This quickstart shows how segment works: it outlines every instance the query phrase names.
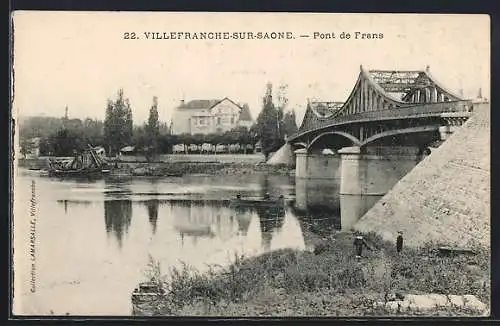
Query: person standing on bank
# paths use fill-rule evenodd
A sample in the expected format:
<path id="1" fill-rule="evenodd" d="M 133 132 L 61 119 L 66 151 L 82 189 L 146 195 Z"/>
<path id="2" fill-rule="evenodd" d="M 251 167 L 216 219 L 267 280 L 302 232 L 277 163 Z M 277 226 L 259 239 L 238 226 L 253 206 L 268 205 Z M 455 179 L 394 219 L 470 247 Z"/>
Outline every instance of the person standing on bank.
<path id="1" fill-rule="evenodd" d="M 397 253 L 400 253 L 402 251 L 403 245 L 403 240 L 402 231 L 400 231 L 399 230 L 398 235 L 396 242 L 396 247 Z"/>
<path id="2" fill-rule="evenodd" d="M 354 245 L 356 253 L 356 258 L 361 258 L 362 254 L 363 246 L 365 246 L 369 249 L 370 248 L 365 241 L 361 235 L 357 235 L 354 241 Z"/>

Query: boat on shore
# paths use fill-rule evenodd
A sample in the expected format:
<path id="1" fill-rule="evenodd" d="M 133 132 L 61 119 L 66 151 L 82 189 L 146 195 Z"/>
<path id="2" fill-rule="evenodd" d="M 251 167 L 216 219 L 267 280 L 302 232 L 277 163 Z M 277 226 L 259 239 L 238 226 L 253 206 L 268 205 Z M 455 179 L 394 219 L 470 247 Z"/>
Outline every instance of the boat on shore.
<path id="1" fill-rule="evenodd" d="M 95 177 L 110 173 L 110 170 L 107 163 L 104 158 L 97 154 L 95 150 L 92 146 L 88 145 L 88 149 L 74 156 L 72 159 L 63 161 L 49 160 L 49 164 L 48 175 L 52 177 Z"/>
<path id="2" fill-rule="evenodd" d="M 167 295 L 167 291 L 160 284 L 153 282 L 141 282 L 138 287 L 134 289 L 131 296 L 132 308 L 132 315 L 137 316 L 153 316 L 155 312 L 156 303 Z"/>

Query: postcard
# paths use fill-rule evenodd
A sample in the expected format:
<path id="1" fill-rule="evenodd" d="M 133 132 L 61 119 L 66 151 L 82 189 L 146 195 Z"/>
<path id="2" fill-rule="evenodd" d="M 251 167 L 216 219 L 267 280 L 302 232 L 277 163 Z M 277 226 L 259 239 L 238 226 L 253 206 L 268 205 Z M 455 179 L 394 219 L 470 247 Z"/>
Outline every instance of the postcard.
<path id="1" fill-rule="evenodd" d="M 12 14 L 12 113 L 14 133 L 12 159 L 12 316 L 182 316 L 283 317 L 490 316 L 490 20 L 488 15 L 460 14 L 380 14 L 189 12 L 81 12 L 19 11 Z"/>

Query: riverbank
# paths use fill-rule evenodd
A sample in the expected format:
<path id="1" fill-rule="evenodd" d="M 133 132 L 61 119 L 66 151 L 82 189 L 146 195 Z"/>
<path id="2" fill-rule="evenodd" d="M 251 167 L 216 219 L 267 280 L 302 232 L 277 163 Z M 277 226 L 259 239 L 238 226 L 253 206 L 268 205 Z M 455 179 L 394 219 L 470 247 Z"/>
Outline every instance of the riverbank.
<path id="1" fill-rule="evenodd" d="M 259 156 L 253 154 L 251 155 L 215 155 L 197 156 L 181 155 L 177 157 L 173 155 L 166 156 L 161 160 L 154 162 L 145 162 L 142 160 L 134 160 L 130 157 L 124 160 L 117 161 L 118 168 L 113 168 L 111 175 L 115 175 L 121 177 L 128 176 L 132 177 L 137 176 L 153 176 L 157 177 L 178 176 L 193 174 L 218 175 L 268 174 L 277 175 L 290 175 L 292 168 L 285 165 L 270 165 L 264 164 L 259 160 Z M 48 168 L 48 158 L 38 158 L 36 159 L 19 159 L 19 166 L 31 169 L 44 169 Z M 115 163 L 111 163 L 113 167 Z"/>
<path id="2" fill-rule="evenodd" d="M 286 166 L 274 166 L 263 164 L 233 163 L 207 162 L 200 162 L 150 163 L 129 162 L 125 163 L 118 163 L 119 169 L 116 171 L 123 173 L 129 173 L 133 176 L 157 176 L 159 177 L 166 176 L 202 174 L 207 175 L 232 175 L 255 174 L 289 175 L 291 169 Z"/>
<path id="3" fill-rule="evenodd" d="M 402 253 L 397 254 L 393 244 L 383 241 L 378 235 L 368 234 L 364 237 L 373 250 L 365 252 L 360 260 L 356 259 L 353 252 L 353 235 L 348 233 L 338 233 L 327 238 L 318 239 L 313 253 L 290 250 L 281 250 L 253 258 L 240 258 L 226 269 L 202 274 L 187 267 L 172 270 L 169 294 L 148 307 L 149 312 L 156 315 L 225 316 L 373 316 L 388 315 L 411 316 L 419 315 L 444 316 L 471 316 L 479 313 L 462 307 L 450 307 L 436 308 L 429 311 L 415 311 L 395 312 L 376 305 L 400 294 L 423 294 L 434 293 L 456 295 L 473 295 L 488 306 L 490 302 L 489 253 L 485 250 L 478 249 L 475 256 L 441 257 L 429 245 L 419 249 L 406 248 Z M 158 279 L 158 274 L 152 280 Z"/>

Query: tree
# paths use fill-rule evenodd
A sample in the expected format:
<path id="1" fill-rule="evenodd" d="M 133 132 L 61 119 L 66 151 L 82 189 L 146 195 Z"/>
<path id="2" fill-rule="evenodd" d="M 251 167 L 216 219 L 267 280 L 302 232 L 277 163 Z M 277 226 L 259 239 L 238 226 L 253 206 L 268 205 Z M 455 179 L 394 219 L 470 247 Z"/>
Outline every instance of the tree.
<path id="1" fill-rule="evenodd" d="M 298 128 L 296 122 L 296 118 L 295 111 L 293 110 L 291 111 L 287 111 L 284 116 L 283 119 L 283 127 L 282 129 L 285 136 L 288 137 L 298 132 Z"/>
<path id="2" fill-rule="evenodd" d="M 159 138 L 159 151 L 162 153 L 172 153 L 172 146 L 176 145 L 178 143 L 178 139 L 177 135 L 161 134 Z"/>
<path id="3" fill-rule="evenodd" d="M 130 144 L 132 139 L 133 133 L 133 118 L 132 109 L 131 109 L 129 100 L 127 97 L 124 102 L 124 106 L 123 110 L 125 111 L 125 120 L 123 132 L 123 145 L 125 145 Z"/>
<path id="4" fill-rule="evenodd" d="M 145 145 L 144 151 L 147 161 L 149 161 L 158 154 L 159 138 L 160 133 L 159 128 L 158 101 L 156 95 L 153 98 L 153 103 L 150 109 L 148 120 L 145 126 Z"/>
<path id="5" fill-rule="evenodd" d="M 29 139 L 33 138 L 38 137 L 46 138 L 54 132 L 54 130 L 57 130 L 63 127 L 63 119 L 56 117 L 34 116 L 30 117 L 26 117 L 25 119 L 20 119 L 19 126 L 19 132 L 20 138 L 25 139 Z"/>
<path id="6" fill-rule="evenodd" d="M 169 126 L 170 125 L 164 122 L 159 124 L 159 131 L 160 135 L 169 135 L 171 134 Z"/>
<path id="7" fill-rule="evenodd" d="M 23 155 L 23 158 L 26 158 L 27 155 L 31 153 L 33 146 L 32 142 L 28 139 L 22 139 L 20 142 L 20 154 Z"/>
<path id="8" fill-rule="evenodd" d="M 105 142 L 109 152 L 108 155 L 115 155 L 118 153 L 119 149 L 126 145 L 130 144 L 133 133 L 133 118 L 129 100 L 124 97 L 123 89 L 118 90 L 117 98 L 115 102 L 108 100 L 106 111 L 106 116 L 104 124 L 104 134 Z"/>
<path id="9" fill-rule="evenodd" d="M 258 137 L 261 141 L 262 147 L 262 151 L 267 161 L 270 153 L 278 149 L 284 142 L 282 137 L 280 137 L 280 126 L 282 118 L 282 109 L 279 110 L 274 106 L 272 98 L 272 84 L 268 82 L 266 89 L 266 93 L 263 99 L 263 107 L 257 119 L 255 129 Z"/>
<path id="10" fill-rule="evenodd" d="M 53 134 L 48 137 L 48 142 L 49 146 L 48 151 L 52 153 L 56 156 L 71 156 L 85 149 L 87 145 L 84 142 L 83 138 L 81 134 L 75 131 L 63 128 L 57 131 Z"/>
<path id="11" fill-rule="evenodd" d="M 104 139 L 103 134 L 104 130 L 103 121 L 96 120 L 89 118 L 83 119 L 82 133 L 87 143 L 91 144 L 92 146 L 103 145 L 104 143 Z"/>

